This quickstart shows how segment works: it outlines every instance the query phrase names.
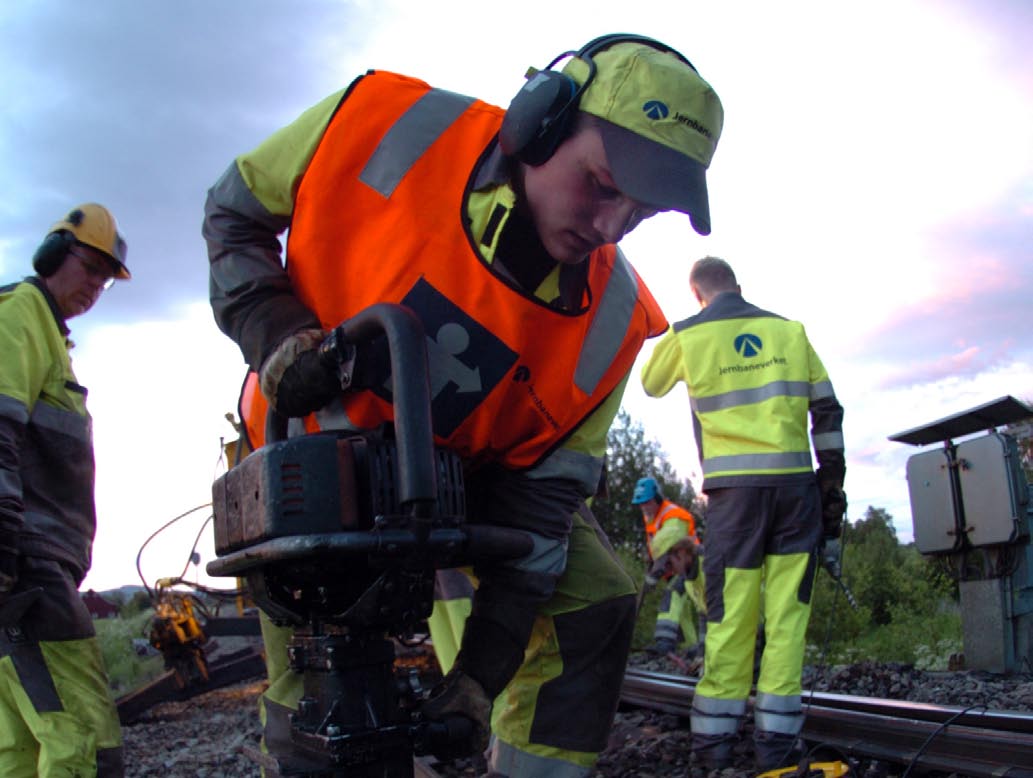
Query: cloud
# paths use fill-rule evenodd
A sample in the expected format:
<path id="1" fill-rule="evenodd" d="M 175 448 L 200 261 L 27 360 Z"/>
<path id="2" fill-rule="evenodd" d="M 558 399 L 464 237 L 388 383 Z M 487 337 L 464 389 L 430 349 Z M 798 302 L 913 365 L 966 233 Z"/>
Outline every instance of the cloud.
<path id="1" fill-rule="evenodd" d="M 94 199 L 113 210 L 129 245 L 129 265 L 134 275 L 130 293 L 115 296 L 91 317 L 98 322 L 123 320 L 166 311 L 207 296 L 207 261 L 200 230 L 205 191 L 237 156 L 343 83 L 340 51 L 361 50 L 358 40 L 372 28 L 359 4 L 314 2 L 304 14 L 292 4 L 265 1 L 187 2 L 170 4 L 102 2 L 92 5 L 45 2 L 18 5 L 18 12 L 7 11 L 0 26 L 0 68 L 5 74 L 0 94 L 9 110 L 0 126 L 0 151 L 3 155 L 7 190 L 22 196 L 7 202 L 2 224 L 13 242 L 3 250 L 0 271 L 11 278 L 29 272 L 28 260 L 46 229 L 73 204 Z"/>
<path id="2" fill-rule="evenodd" d="M 1033 265 L 1029 262 L 1028 247 L 1033 244 L 1033 225 L 1003 201 L 996 213 L 1006 213 L 1007 219 L 980 212 L 964 224 L 948 223 L 929 236 L 930 254 L 936 258 L 936 267 L 920 283 L 910 287 L 911 299 L 859 331 L 849 350 L 851 358 L 897 364 L 877 386 L 889 389 L 902 383 L 931 381 L 993 369 L 1014 361 L 1033 360 L 1033 348 L 1022 325 L 1033 320 L 1028 314 L 1029 300 L 1033 298 Z M 891 288 L 897 284 L 897 277 L 891 270 L 882 274 L 882 283 Z"/>

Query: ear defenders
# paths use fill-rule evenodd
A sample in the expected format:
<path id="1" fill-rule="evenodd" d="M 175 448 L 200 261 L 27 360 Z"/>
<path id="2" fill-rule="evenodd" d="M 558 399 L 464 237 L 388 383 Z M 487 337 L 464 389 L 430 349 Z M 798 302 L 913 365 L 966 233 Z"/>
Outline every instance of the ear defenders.
<path id="1" fill-rule="evenodd" d="M 33 257 L 33 268 L 40 277 L 47 278 L 55 274 L 61 266 L 72 246 L 77 241 L 75 236 L 70 230 L 56 230 L 47 235 L 36 251 Z M 82 209 L 76 209 L 68 214 L 66 221 L 75 226 L 80 225 L 85 217 Z"/>
<path id="2" fill-rule="evenodd" d="M 695 71 L 695 68 L 689 60 L 671 47 L 648 37 L 629 34 L 610 34 L 595 38 L 576 52 L 567 51 L 554 58 L 544 70 L 530 71 L 527 81 L 511 102 L 504 117 L 499 133 L 499 144 L 502 152 L 532 166 L 538 166 L 545 163 L 569 134 L 573 126 L 581 96 L 594 79 L 597 70 L 592 56 L 605 48 L 621 43 L 639 43 L 674 55 Z M 567 74 L 551 69 L 560 61 L 569 57 L 581 58 L 589 67 L 589 73 L 583 84 L 579 84 Z"/>

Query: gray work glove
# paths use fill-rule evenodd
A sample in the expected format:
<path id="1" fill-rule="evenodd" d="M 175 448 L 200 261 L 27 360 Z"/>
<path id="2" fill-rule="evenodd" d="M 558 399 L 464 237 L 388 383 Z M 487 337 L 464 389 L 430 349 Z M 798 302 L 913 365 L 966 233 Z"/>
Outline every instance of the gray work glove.
<path id="1" fill-rule="evenodd" d="M 302 417 L 322 408 L 342 392 L 339 377 L 320 359 L 319 348 L 327 334 L 319 329 L 306 329 L 293 334 L 282 341 L 264 362 L 259 372 L 261 390 L 273 408 L 285 417 Z"/>
<path id="2" fill-rule="evenodd" d="M 467 719 L 474 725 L 467 740 L 434 750 L 438 758 L 453 758 L 480 753 L 487 749 L 490 734 L 491 702 L 481 684 L 460 669 L 454 667 L 438 685 L 433 688 L 428 698 L 422 705 L 421 712 L 427 721 L 440 722 L 459 716 Z"/>
<path id="3" fill-rule="evenodd" d="M 833 579 L 838 581 L 841 576 L 841 546 L 838 538 L 825 538 L 822 550 L 822 561 L 823 565 Z"/>

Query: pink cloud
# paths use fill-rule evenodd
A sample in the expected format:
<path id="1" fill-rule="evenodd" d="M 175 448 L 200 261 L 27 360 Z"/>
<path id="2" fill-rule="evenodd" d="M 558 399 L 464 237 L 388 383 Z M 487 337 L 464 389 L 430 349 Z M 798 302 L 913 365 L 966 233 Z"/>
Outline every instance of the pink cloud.
<path id="1" fill-rule="evenodd" d="M 980 346 L 974 345 L 963 347 L 957 352 L 924 362 L 916 360 L 903 369 L 896 370 L 884 377 L 876 386 L 881 389 L 892 389 L 924 384 L 950 378 L 976 374 L 1007 363 L 1012 356 L 1009 341 L 988 352 Z"/>

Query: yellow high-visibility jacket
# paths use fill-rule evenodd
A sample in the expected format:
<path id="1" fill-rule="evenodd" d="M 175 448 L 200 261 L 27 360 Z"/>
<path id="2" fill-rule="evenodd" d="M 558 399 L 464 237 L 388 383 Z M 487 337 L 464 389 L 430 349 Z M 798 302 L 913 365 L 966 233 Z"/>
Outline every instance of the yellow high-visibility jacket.
<path id="1" fill-rule="evenodd" d="M 96 520 L 94 504 L 94 469 L 92 422 L 85 405 L 86 389 L 78 383 L 70 363 L 67 326 L 41 279 L 35 277 L 0 289 L 0 527 L 18 535 L 18 550 L 24 555 L 60 561 L 71 568 L 78 584 L 90 567 Z"/>
<path id="2" fill-rule="evenodd" d="M 767 486 L 812 477 L 811 444 L 820 466 L 843 471 L 842 409 L 825 368 L 809 342 L 803 325 L 760 309 L 732 291 L 716 296 L 701 313 L 674 324 L 660 341 L 642 370 L 642 383 L 649 396 L 665 396 L 680 380 L 687 385 L 693 417 L 693 426 L 704 476 L 703 490 L 736 486 Z M 808 436 L 808 415 L 813 423 Z"/>

